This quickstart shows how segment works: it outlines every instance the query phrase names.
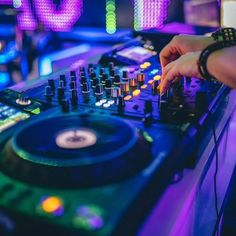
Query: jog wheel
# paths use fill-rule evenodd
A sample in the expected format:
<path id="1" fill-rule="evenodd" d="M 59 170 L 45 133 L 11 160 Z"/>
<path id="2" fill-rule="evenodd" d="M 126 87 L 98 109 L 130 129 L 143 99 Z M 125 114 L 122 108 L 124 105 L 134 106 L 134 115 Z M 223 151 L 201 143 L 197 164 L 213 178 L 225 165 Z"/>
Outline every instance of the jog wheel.
<path id="1" fill-rule="evenodd" d="M 135 129 L 128 123 L 116 118 L 103 116 L 103 117 L 83 115 L 65 115 L 41 119 L 29 123 L 18 131 L 6 144 L 2 152 L 0 163 L 2 171 L 11 176 L 17 179 L 42 186 L 55 187 L 87 187 L 110 183 L 123 179 L 136 174 L 146 167 L 151 162 L 151 152 L 150 143 L 148 143 L 140 132 Z"/>

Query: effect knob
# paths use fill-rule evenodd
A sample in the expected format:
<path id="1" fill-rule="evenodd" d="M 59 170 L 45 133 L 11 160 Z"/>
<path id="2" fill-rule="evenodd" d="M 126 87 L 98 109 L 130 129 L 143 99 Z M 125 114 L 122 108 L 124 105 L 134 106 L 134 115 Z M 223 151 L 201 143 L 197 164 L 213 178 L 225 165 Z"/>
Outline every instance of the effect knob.
<path id="1" fill-rule="evenodd" d="M 115 75 L 114 80 L 114 85 L 119 86 L 120 84 L 120 76 L 119 75 Z"/>
<path id="2" fill-rule="evenodd" d="M 58 97 L 59 100 L 64 98 L 65 96 L 65 91 L 63 87 L 58 87 L 57 91 Z"/>
<path id="3" fill-rule="evenodd" d="M 63 113 L 68 113 L 69 111 L 69 104 L 68 100 L 64 99 L 62 99 L 60 105 L 61 103 L 61 109 Z"/>
<path id="4" fill-rule="evenodd" d="M 103 74 L 101 80 L 101 81 L 104 86 L 106 82 L 104 81 L 108 80 L 108 74 Z"/>
<path id="5" fill-rule="evenodd" d="M 92 81 L 92 88 L 94 88 L 94 90 L 99 83 L 100 85 L 100 82 L 99 78 L 94 78 Z"/>
<path id="6" fill-rule="evenodd" d="M 71 89 L 71 101 L 73 105 L 74 105 L 78 103 L 78 94 L 77 89 Z"/>
<path id="7" fill-rule="evenodd" d="M 77 87 L 77 83 L 75 81 L 71 81 L 70 84 L 70 88 L 72 89 L 76 89 Z"/>
<path id="8" fill-rule="evenodd" d="M 120 87 L 113 87 L 111 91 L 111 95 L 113 98 L 117 98 L 121 95 L 121 91 Z"/>
<path id="9" fill-rule="evenodd" d="M 130 88 L 129 87 L 129 83 L 127 82 L 121 82 L 120 87 L 121 87 L 121 91 L 123 94 L 127 94 L 129 92 Z"/>
<path id="10" fill-rule="evenodd" d="M 66 84 L 66 77 L 63 73 L 62 76 L 61 74 L 59 80 L 64 82 L 64 87 Z"/>
<path id="11" fill-rule="evenodd" d="M 118 98 L 118 102 L 117 103 L 118 107 L 122 108 L 125 107 L 125 103 L 124 98 L 123 96 L 119 96 Z"/>
<path id="12" fill-rule="evenodd" d="M 109 71 L 112 72 L 110 71 L 114 70 L 114 64 L 115 63 L 111 62 L 109 64 Z"/>
<path id="13" fill-rule="evenodd" d="M 84 94 L 88 94 L 90 91 L 89 86 L 87 82 L 85 82 L 84 84 L 83 82 L 82 89 L 82 93 Z"/>
<path id="14" fill-rule="evenodd" d="M 85 67 L 84 66 L 80 66 L 79 69 L 80 72 L 84 72 L 85 74 Z"/>
<path id="15" fill-rule="evenodd" d="M 55 80 L 51 79 L 48 79 L 48 84 L 52 89 L 54 92 L 55 88 Z"/>
<path id="16" fill-rule="evenodd" d="M 144 106 L 144 113 L 147 114 L 149 113 L 152 114 L 153 108 L 152 104 L 152 100 L 146 100 Z"/>
<path id="17" fill-rule="evenodd" d="M 45 87 L 45 97 L 46 97 L 48 101 L 51 101 L 53 94 L 53 92 L 51 86 L 50 87 L 49 85 Z"/>
<path id="18" fill-rule="evenodd" d="M 103 88 L 102 84 L 97 84 L 95 90 L 95 95 L 97 96 L 101 96 L 103 93 Z"/>
<path id="19" fill-rule="evenodd" d="M 137 87 L 137 78 L 131 78 L 129 81 L 130 87 Z"/>
<path id="20" fill-rule="evenodd" d="M 138 83 L 143 84 L 145 81 L 145 74 L 143 73 L 138 73 L 137 75 L 137 79 Z"/>
<path id="21" fill-rule="evenodd" d="M 71 72 L 70 70 L 70 77 L 75 77 L 76 79 L 76 71 L 72 70 Z"/>

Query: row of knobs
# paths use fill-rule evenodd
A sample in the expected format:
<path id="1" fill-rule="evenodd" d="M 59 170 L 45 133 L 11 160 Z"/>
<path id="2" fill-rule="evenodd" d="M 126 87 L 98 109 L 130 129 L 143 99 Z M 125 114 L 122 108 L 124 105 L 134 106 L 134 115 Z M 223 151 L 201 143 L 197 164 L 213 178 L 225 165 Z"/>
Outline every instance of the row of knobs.
<path id="1" fill-rule="evenodd" d="M 93 70 L 93 68 L 90 68 L 89 76 L 90 82 L 89 82 L 87 77 L 85 73 L 85 68 L 82 69 L 80 69 L 80 80 L 81 90 L 84 95 L 90 95 L 90 88 L 92 88 L 94 92 L 95 96 L 102 96 L 104 89 L 107 95 L 117 98 L 122 94 L 120 93 L 126 94 L 130 91 L 130 87 L 135 89 L 138 85 L 142 85 L 145 80 L 145 74 L 141 73 L 137 73 L 136 78 L 128 78 L 128 72 L 123 70 L 122 75 L 122 80 L 120 75 L 115 74 L 115 70 L 110 68 L 110 77 L 106 72 L 105 74 L 103 68 L 100 69 L 99 77 Z M 76 102 L 78 95 L 77 91 L 76 72 L 71 70 L 70 75 L 70 85 L 69 83 L 71 94 L 71 100 Z M 60 75 L 59 84 L 57 91 L 58 96 L 59 100 L 65 98 L 66 76 L 64 75 Z M 55 93 L 55 80 L 49 78 L 48 85 L 45 89 L 45 96 L 49 101 Z"/>

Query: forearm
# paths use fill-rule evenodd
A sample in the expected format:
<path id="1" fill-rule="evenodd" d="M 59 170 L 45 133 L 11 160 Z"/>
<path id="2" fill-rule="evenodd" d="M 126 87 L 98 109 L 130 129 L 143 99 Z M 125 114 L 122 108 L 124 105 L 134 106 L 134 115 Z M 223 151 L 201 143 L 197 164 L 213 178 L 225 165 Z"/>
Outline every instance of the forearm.
<path id="1" fill-rule="evenodd" d="M 207 61 L 207 66 L 209 73 L 219 80 L 220 81 L 225 84 L 232 88 L 236 88 L 236 46 L 232 47 L 228 47 L 217 51 L 211 54 L 210 55 Z"/>

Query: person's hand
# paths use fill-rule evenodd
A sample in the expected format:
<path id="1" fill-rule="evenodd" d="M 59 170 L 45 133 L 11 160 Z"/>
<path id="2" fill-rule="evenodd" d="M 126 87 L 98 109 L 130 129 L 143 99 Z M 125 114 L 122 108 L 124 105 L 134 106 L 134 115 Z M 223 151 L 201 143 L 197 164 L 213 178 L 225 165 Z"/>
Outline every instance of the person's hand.
<path id="1" fill-rule="evenodd" d="M 171 62 L 165 66 L 162 70 L 162 76 L 160 85 L 159 86 L 161 96 L 165 93 L 172 83 L 176 82 L 181 79 L 182 79 L 183 76 L 192 77 L 202 78 L 199 72 L 198 65 L 198 63 L 199 57 L 201 53 L 200 51 L 198 52 L 189 52 L 181 56 L 177 59 L 176 60 Z"/>
<path id="2" fill-rule="evenodd" d="M 181 34 L 176 36 L 172 39 L 170 43 L 165 46 L 160 53 L 160 60 L 162 68 L 166 66 L 169 63 L 175 60 L 181 56 L 189 52 L 192 52 L 201 51 L 211 44 L 214 43 L 214 39 L 211 37 L 205 36 L 201 36 L 185 35 Z"/>

